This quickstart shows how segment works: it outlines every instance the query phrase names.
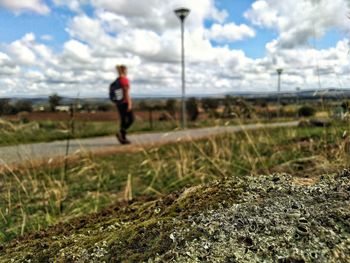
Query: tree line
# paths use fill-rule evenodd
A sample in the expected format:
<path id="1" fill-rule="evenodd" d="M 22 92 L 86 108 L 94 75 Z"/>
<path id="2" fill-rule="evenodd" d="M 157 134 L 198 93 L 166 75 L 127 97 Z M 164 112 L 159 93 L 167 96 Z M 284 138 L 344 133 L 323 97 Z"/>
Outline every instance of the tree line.
<path id="1" fill-rule="evenodd" d="M 268 102 L 262 101 L 248 102 L 242 98 L 227 96 L 223 98 L 205 98 L 199 99 L 194 97 L 186 99 L 186 113 L 189 120 L 194 122 L 198 119 L 200 112 L 204 112 L 210 118 L 252 118 L 252 116 L 257 115 L 261 117 L 272 118 L 277 116 L 276 112 L 271 111 L 268 107 Z M 152 112 L 161 111 L 163 115 L 159 118 L 168 119 L 177 119 L 181 110 L 181 104 L 180 100 L 170 98 L 165 100 L 153 100 L 147 99 L 134 101 L 135 110 L 149 112 L 151 117 Z M 0 100 L 0 115 L 9 115 L 16 114 L 20 112 L 32 112 L 34 109 L 32 100 L 26 99 L 13 100 L 4 98 Z M 107 102 L 97 102 L 81 101 L 81 104 L 76 102 L 67 106 L 73 106 L 76 110 L 89 112 L 94 111 L 100 111 L 105 112 L 115 110 L 114 104 Z M 49 96 L 45 107 L 44 111 L 52 112 L 56 111 L 58 106 L 64 105 L 63 98 L 56 93 Z M 299 116 L 309 116 L 313 115 L 315 110 L 308 106 L 302 106 L 297 114 Z M 282 115 L 287 116 L 288 112 L 283 112 L 282 106 Z"/>

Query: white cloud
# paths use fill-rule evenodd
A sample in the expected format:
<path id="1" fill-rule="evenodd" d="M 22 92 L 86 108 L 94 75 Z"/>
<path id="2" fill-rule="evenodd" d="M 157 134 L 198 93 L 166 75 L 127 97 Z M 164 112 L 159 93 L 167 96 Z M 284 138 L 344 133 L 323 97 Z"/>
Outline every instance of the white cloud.
<path id="1" fill-rule="evenodd" d="M 90 0 L 53 0 L 53 3 L 57 6 L 66 6 L 71 10 L 78 13 L 83 13 L 83 11 L 82 7 L 89 4 L 92 1 Z"/>
<path id="2" fill-rule="evenodd" d="M 37 58 L 35 54 L 31 49 L 29 46 L 32 44 L 35 39 L 34 35 L 30 33 L 31 34 L 26 34 L 22 39 L 12 42 L 8 47 L 8 51 L 13 57 L 16 62 L 21 65 L 35 65 L 37 62 Z"/>
<path id="3" fill-rule="evenodd" d="M 3 7 L 17 13 L 26 12 L 24 11 L 29 11 L 44 15 L 48 14 L 50 11 L 49 7 L 45 4 L 43 0 L 0 0 L 0 7 Z"/>
<path id="4" fill-rule="evenodd" d="M 150 0 L 144 1 L 128 0 L 86 0 L 82 1 L 54 0 L 56 5 L 65 5 L 76 13 L 65 25 L 70 38 L 62 45 L 62 51 L 54 51 L 50 46 L 52 42 L 38 43 L 34 34 L 29 34 L 9 44 L 2 44 L 3 48 L 0 53 L 0 81 L 7 91 L 11 90 L 12 94 L 23 94 L 23 85 L 30 94 L 49 94 L 53 92 L 73 96 L 80 90 L 81 96 L 107 96 L 106 92 L 108 85 L 116 75 L 114 65 L 121 63 L 128 65 L 133 94 L 162 94 L 181 94 L 181 44 L 180 24 L 173 11 L 176 7 L 185 6 L 192 10 L 185 22 L 186 76 L 188 94 L 210 94 L 237 91 L 275 90 L 276 84 L 275 67 L 280 66 L 284 67 L 283 82 L 283 89 L 293 89 L 297 86 L 304 88 L 318 88 L 318 72 L 323 86 L 337 86 L 340 78 L 346 84 L 350 84 L 349 74 L 348 39 L 341 40 L 335 47 L 315 51 L 308 43 L 313 35 L 320 37 L 331 28 L 346 29 L 346 22 L 333 14 L 341 7 L 340 17 L 345 12 L 347 0 L 320 1 L 303 0 L 297 4 L 291 0 L 260 0 L 255 2 L 245 16 L 256 28 L 260 27 L 275 31 L 278 35 L 275 39 L 266 44 L 266 56 L 257 59 L 249 58 L 243 50 L 232 49 L 228 43 L 259 35 L 248 23 L 239 25 L 228 19 L 226 10 L 218 9 L 214 0 Z M 92 4 L 93 12 L 84 13 L 83 5 Z M 214 25 L 209 28 L 203 27 L 208 20 Z M 211 44 L 213 39 L 217 45 Z M 10 74 L 16 78 L 8 78 Z M 317 17 L 324 16 L 323 20 Z"/>
<path id="5" fill-rule="evenodd" d="M 0 76 L 6 76 L 11 75 L 11 76 L 16 74 L 17 72 L 18 74 L 19 69 L 7 54 L 3 53 L 0 52 Z"/>
<path id="6" fill-rule="evenodd" d="M 244 24 L 238 25 L 234 23 L 230 23 L 222 25 L 218 24 L 213 24 L 211 28 L 207 31 L 207 34 L 209 38 L 218 42 L 227 42 L 225 41 L 233 42 L 245 39 L 246 38 L 251 38 L 255 36 L 255 30 L 250 27 Z"/>
<path id="7" fill-rule="evenodd" d="M 96 13 L 109 14 L 110 18 L 113 13 L 115 16 L 112 22 L 121 21 L 125 26 L 125 20 L 130 27 L 135 28 L 151 30 L 158 32 L 160 32 L 170 28 L 176 28 L 180 25 L 174 13 L 175 8 L 186 7 L 192 10 L 189 16 L 186 20 L 186 23 L 189 28 L 197 28 L 198 26 L 202 26 L 204 19 L 212 19 L 221 23 L 228 17 L 228 12 L 225 10 L 219 10 L 215 4 L 215 0 L 170 0 L 166 1 L 160 0 L 149 0 L 145 1 L 133 0 L 85 0 L 79 1 L 75 0 L 71 1 L 65 0 L 54 0 L 54 3 L 58 5 L 65 5 L 76 12 L 81 13 L 82 6 L 90 3 L 95 9 Z M 111 23 L 110 26 L 112 28 L 116 27 L 120 30 L 120 26 Z"/>
<path id="8" fill-rule="evenodd" d="M 41 39 L 45 41 L 50 41 L 54 40 L 54 37 L 52 35 L 48 35 L 46 34 L 47 35 L 43 35 L 42 34 Z"/>
<path id="9" fill-rule="evenodd" d="M 103 26 L 100 20 L 94 19 L 89 17 L 85 15 L 80 15 L 75 17 L 71 20 L 67 29 L 68 33 L 73 37 L 87 42 L 93 45 L 98 45 L 101 47 L 114 45 L 112 37 L 108 35 Z"/>
<path id="10" fill-rule="evenodd" d="M 91 62 L 92 60 L 90 49 L 88 46 L 82 43 L 75 40 L 70 40 L 64 44 L 64 54 L 74 57 L 72 58 L 81 62 Z"/>
<path id="11" fill-rule="evenodd" d="M 30 80 L 34 82 L 39 82 L 44 80 L 44 74 L 42 72 L 35 70 L 31 70 L 25 73 L 25 77 L 29 80 Z"/>
<path id="12" fill-rule="evenodd" d="M 257 0 L 252 5 L 251 9 L 246 12 L 244 16 L 254 24 L 263 28 L 276 29 L 279 35 L 275 45 L 282 48 L 293 48 L 307 45 L 310 39 L 323 37 L 328 30 L 334 28 L 347 31 L 349 26 L 347 15 L 350 1 L 346 0 L 304 0 L 302 1 L 288 0 L 281 1 L 277 0 Z"/>

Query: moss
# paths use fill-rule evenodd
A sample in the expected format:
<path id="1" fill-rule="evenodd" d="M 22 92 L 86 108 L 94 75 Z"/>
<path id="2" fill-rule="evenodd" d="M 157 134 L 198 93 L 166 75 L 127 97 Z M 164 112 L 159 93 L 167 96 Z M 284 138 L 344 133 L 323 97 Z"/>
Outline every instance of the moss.
<path id="1" fill-rule="evenodd" d="M 314 185 L 302 186 L 294 184 L 292 176 L 278 174 L 270 176 L 248 177 L 240 179 L 228 178 L 205 185 L 190 188 L 182 192 L 176 192 L 156 200 L 119 204 L 99 213 L 78 218 L 67 223 L 54 226 L 46 231 L 34 233 L 12 242 L 0 250 L 0 262 L 25 262 L 29 260 L 33 262 L 202 262 L 258 262 L 263 258 L 270 262 L 313 262 L 328 262 L 345 261 L 349 259 L 350 236 L 349 232 L 350 184 L 350 173 L 346 171 L 337 175 L 324 176 Z"/>

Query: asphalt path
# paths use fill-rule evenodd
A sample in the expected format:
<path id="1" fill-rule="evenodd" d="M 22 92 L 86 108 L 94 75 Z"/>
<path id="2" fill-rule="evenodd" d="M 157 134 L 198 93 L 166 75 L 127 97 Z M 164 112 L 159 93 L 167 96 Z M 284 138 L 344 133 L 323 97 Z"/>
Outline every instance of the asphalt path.
<path id="1" fill-rule="evenodd" d="M 182 141 L 195 140 L 226 133 L 232 133 L 244 130 L 251 130 L 265 128 L 283 127 L 287 128 L 297 126 L 298 122 L 293 122 L 274 123 L 264 124 L 249 124 L 245 125 L 212 127 L 206 128 L 191 129 L 159 133 L 146 133 L 131 135 L 128 137 L 132 143 L 132 146 L 146 147 L 151 147 L 155 145 L 170 143 L 174 143 Z M 22 164 L 27 162 L 44 161 L 48 161 L 56 158 L 60 158 L 66 156 L 67 145 L 67 141 L 55 141 L 53 142 L 45 143 L 25 144 L 13 146 L 0 147 L 0 165 L 13 165 Z M 131 146 L 120 145 L 114 136 L 104 136 L 106 137 L 101 137 L 82 139 L 75 139 L 70 141 L 68 155 L 71 156 L 76 155 L 82 152 L 100 152 L 117 149 L 119 151 L 126 150 Z"/>

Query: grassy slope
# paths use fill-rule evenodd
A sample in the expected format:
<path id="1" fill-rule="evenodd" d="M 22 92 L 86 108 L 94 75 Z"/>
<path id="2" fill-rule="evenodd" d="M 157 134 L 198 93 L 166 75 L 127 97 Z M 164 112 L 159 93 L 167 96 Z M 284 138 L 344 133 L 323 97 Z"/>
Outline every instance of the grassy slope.
<path id="1" fill-rule="evenodd" d="M 270 131 L 254 131 L 224 136 L 218 138 L 190 144 L 171 145 L 137 154 L 121 154 L 102 159 L 91 156 L 86 156 L 79 165 L 71 168 L 67 178 L 62 177 L 62 170 L 44 169 L 40 171 L 25 171 L 21 174 L 15 174 L 9 173 L 0 175 L 2 190 L 0 194 L 1 238 L 5 241 L 29 231 L 43 229 L 60 221 L 66 221 L 84 214 L 98 211 L 120 199 L 127 199 L 131 193 L 135 196 L 154 197 L 182 189 L 187 186 L 196 185 L 229 175 L 233 178 L 239 178 L 248 174 L 267 174 L 275 170 L 291 172 L 298 165 L 299 172 L 294 173 L 312 178 L 314 174 L 336 170 L 346 165 L 347 158 L 343 155 L 341 135 L 347 127 L 343 125 L 325 129 L 318 128 L 277 129 Z M 332 159 L 332 163 L 327 162 Z"/>
<path id="2" fill-rule="evenodd" d="M 214 182 L 210 184 L 188 189 L 181 193 L 174 193 L 158 200 L 147 202 L 136 202 L 126 206 L 118 205 L 100 213 L 75 219 L 68 224 L 60 224 L 46 231 L 27 236 L 18 242 L 12 243 L 0 251 L 0 262 L 6 262 L 11 260 L 29 262 L 174 262 L 261 262 L 262 257 L 269 262 L 348 262 L 350 258 L 350 191 L 350 173 L 346 171 L 338 175 L 324 176 L 313 186 L 301 186 L 295 183 L 290 176 L 282 175 L 239 178 L 232 178 Z"/>

